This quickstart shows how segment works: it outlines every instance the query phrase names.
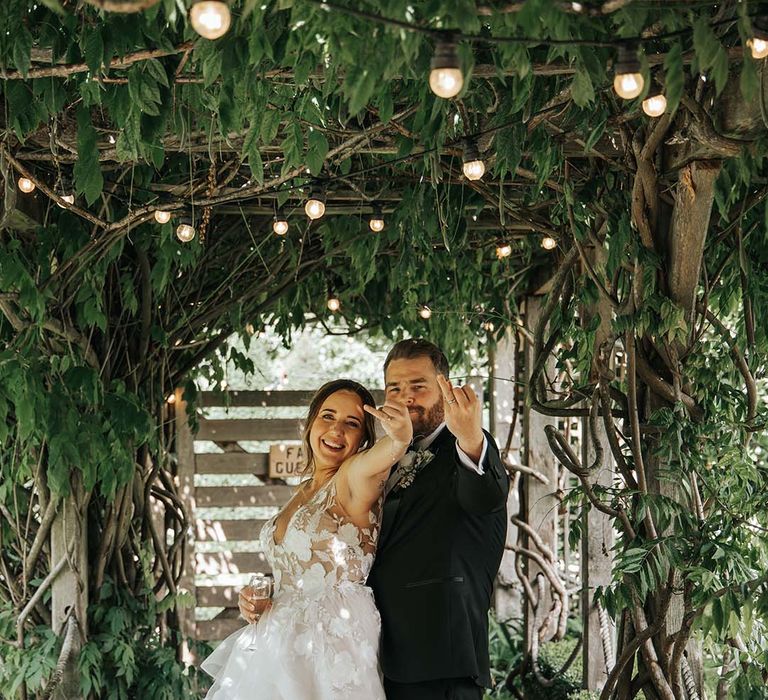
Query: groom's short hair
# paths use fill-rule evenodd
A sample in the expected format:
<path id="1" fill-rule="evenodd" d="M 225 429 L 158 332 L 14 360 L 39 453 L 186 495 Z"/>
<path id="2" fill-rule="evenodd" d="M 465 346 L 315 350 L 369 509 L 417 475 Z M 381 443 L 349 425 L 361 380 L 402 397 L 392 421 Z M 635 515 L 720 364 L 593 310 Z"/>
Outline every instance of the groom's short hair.
<path id="1" fill-rule="evenodd" d="M 413 338 L 400 341 L 393 346 L 386 357 L 384 364 L 384 373 L 386 374 L 387 369 L 391 361 L 403 359 L 415 359 L 421 357 L 428 357 L 432 362 L 437 372 L 447 377 L 449 374 L 449 363 L 444 353 L 438 346 L 424 339 Z"/>

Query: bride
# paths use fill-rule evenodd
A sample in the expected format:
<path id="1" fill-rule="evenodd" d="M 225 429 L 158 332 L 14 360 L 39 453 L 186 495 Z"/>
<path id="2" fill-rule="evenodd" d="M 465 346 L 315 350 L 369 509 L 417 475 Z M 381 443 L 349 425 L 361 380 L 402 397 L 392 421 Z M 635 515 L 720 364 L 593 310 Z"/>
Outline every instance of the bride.
<path id="1" fill-rule="evenodd" d="M 384 488 L 391 468 L 403 457 L 412 438 L 411 421 L 406 407 L 389 402 L 377 410 L 370 392 L 356 382 L 341 379 L 327 383 L 319 389 L 311 401 L 303 437 L 311 476 L 299 485 L 289 502 L 262 529 L 260 541 L 274 573 L 274 593 L 271 601 L 255 601 L 248 613 L 262 613 L 256 624 L 243 627 L 223 641 L 200 667 L 215 679 L 205 700 L 385 700 L 378 662 L 380 619 L 370 589 L 364 585 L 372 564 L 378 536 Z M 375 443 L 375 417 L 381 421 L 386 435 Z"/>

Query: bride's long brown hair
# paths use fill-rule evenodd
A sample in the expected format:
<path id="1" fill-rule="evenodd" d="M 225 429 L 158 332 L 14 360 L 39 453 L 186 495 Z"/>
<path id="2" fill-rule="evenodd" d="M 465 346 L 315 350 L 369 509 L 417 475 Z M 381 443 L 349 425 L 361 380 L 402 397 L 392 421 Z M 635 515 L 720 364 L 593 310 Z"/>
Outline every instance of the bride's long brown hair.
<path id="1" fill-rule="evenodd" d="M 311 475 L 314 470 L 314 454 L 311 447 L 309 438 L 312 425 L 316 418 L 325 400 L 333 394 L 339 391 L 349 391 L 355 393 L 361 398 L 363 405 L 375 406 L 375 401 L 370 391 L 359 383 L 348 379 L 339 379 L 328 382 L 320 387 L 312 398 L 302 433 L 302 441 L 306 458 L 306 465 L 301 476 Z M 364 411 L 363 425 L 363 436 L 357 451 L 369 448 L 374 444 L 376 437 L 375 417 Z"/>

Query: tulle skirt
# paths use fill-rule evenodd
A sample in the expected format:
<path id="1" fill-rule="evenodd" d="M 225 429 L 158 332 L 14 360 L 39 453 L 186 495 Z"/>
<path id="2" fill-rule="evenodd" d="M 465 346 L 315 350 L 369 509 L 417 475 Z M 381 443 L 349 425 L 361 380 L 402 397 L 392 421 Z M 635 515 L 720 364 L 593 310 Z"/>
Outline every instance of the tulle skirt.
<path id="1" fill-rule="evenodd" d="M 282 591 L 274 598 L 272 606 L 256 624 L 245 626 L 228 637 L 203 661 L 201 668 L 215 680 L 205 700 L 385 700 L 378 660 L 380 620 L 370 589 L 361 584 L 345 582 L 312 596 L 295 591 Z"/>

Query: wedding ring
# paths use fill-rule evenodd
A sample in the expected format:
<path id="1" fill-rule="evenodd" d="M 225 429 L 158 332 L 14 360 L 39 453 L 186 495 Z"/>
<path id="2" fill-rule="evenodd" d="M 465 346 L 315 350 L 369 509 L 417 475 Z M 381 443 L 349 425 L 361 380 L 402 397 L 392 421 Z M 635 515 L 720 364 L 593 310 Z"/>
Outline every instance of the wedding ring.
<path id="1" fill-rule="evenodd" d="M 450 399 L 452 400 L 447 400 L 446 403 L 450 405 L 456 403 L 456 399 Z"/>

